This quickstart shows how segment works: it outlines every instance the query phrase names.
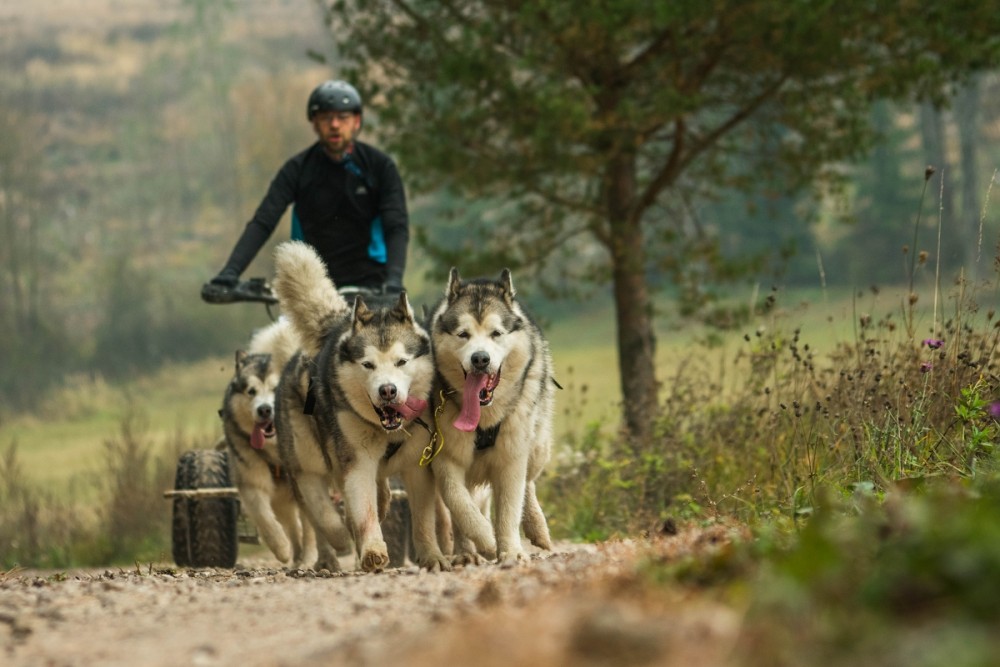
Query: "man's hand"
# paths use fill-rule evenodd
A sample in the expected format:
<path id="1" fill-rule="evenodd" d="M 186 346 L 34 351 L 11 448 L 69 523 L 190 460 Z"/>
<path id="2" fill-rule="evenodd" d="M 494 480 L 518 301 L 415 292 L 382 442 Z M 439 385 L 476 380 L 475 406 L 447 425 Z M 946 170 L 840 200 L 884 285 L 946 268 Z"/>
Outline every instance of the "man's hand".
<path id="1" fill-rule="evenodd" d="M 202 286 L 201 293 L 202 300 L 208 303 L 227 303 L 232 301 L 231 290 L 235 288 L 239 282 L 239 276 L 224 272 L 216 276 Z"/>
<path id="2" fill-rule="evenodd" d="M 210 284 L 228 288 L 233 288 L 239 283 L 239 276 L 224 272 L 211 279 Z"/>

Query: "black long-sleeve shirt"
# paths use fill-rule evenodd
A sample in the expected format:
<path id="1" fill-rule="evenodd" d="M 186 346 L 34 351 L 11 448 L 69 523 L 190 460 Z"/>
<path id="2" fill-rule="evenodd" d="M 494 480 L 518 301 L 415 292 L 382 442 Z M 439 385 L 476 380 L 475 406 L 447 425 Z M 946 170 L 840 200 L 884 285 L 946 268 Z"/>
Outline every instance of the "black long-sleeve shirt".
<path id="1" fill-rule="evenodd" d="M 384 284 L 402 286 L 409 235 L 404 188 L 395 163 L 388 155 L 367 144 L 355 140 L 350 158 L 357 166 L 361 176 L 343 163 L 331 159 L 318 142 L 287 161 L 273 179 L 265 196 L 237 243 L 221 273 L 240 276 L 273 232 L 289 205 L 294 203 L 304 240 L 315 248 L 326 264 L 329 275 L 337 286 L 353 285 L 378 288 Z"/>

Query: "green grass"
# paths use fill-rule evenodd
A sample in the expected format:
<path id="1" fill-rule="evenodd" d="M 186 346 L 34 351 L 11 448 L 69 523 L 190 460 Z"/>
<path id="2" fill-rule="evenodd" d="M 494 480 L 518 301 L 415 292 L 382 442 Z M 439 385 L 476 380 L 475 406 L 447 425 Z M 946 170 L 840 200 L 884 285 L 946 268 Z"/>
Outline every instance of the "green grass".
<path id="1" fill-rule="evenodd" d="M 209 445 L 222 434 L 217 412 L 225 386 L 231 374 L 231 365 L 228 359 L 211 359 L 195 364 L 171 366 L 152 376 L 139 378 L 121 387 L 112 388 L 100 382 L 76 379 L 55 393 L 39 407 L 38 414 L 16 416 L 6 421 L 0 429 L 0 447 L 5 448 L 15 442 L 27 478 L 58 496 L 79 476 L 99 473 L 104 463 L 105 444 L 117 436 L 123 419 L 132 412 L 138 417 L 149 437 L 164 448 L 177 434 Z"/>

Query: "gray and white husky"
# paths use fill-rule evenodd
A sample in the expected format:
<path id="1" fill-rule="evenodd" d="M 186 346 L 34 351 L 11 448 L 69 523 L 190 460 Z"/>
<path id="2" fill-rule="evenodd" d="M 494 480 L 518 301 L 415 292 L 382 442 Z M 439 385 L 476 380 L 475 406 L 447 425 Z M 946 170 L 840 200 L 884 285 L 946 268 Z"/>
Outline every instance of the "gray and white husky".
<path id="1" fill-rule="evenodd" d="M 536 496 L 535 481 L 550 458 L 554 410 L 554 384 L 550 352 L 543 334 L 515 297 L 510 270 L 503 270 L 498 280 L 477 279 L 463 282 L 453 267 L 443 301 L 434 309 L 430 324 L 438 383 L 444 397 L 444 408 L 436 424 L 444 433 L 444 445 L 432 463 L 436 483 L 456 529 L 456 558 L 477 560 L 476 554 L 469 553 L 467 539 L 473 542 L 479 556 L 496 557 L 502 563 L 526 559 L 519 533 L 522 521 L 526 537 L 539 548 L 552 548 L 547 523 Z M 489 485 L 493 498 L 492 527 L 472 492 L 482 485 Z"/>
<path id="2" fill-rule="evenodd" d="M 226 389 L 220 414 L 222 418 L 225 444 L 232 462 L 236 483 L 244 510 L 256 527 L 261 538 L 278 560 L 295 567 L 316 558 L 315 535 L 311 525 L 300 514 L 289 477 L 280 462 L 274 420 L 275 391 L 282 367 L 297 345 L 288 323 L 279 321 L 261 330 L 251 339 L 248 351 L 238 350 L 235 356 L 235 372 Z"/>
<path id="3" fill-rule="evenodd" d="M 380 523 L 387 513 L 390 498 L 389 475 L 401 476 L 411 508 L 415 562 L 431 570 L 450 569 L 450 562 L 439 549 L 435 531 L 435 488 L 430 468 L 418 465 L 430 431 L 413 423 L 425 411 L 434 375 L 429 334 L 416 321 L 405 292 L 386 305 L 369 304 L 359 297 L 349 305 L 327 276 L 323 262 L 310 246 L 294 241 L 281 244 L 275 250 L 275 293 L 301 344 L 301 351 L 286 367 L 278 391 L 277 426 L 281 456 L 301 494 L 303 504 L 320 537 L 318 568 L 340 569 L 334 552 L 324 547 L 327 541 L 339 551 L 353 538 L 359 566 L 366 571 L 380 571 L 388 565 L 389 558 Z M 342 491 L 347 531 L 330 498 L 331 486 Z"/>

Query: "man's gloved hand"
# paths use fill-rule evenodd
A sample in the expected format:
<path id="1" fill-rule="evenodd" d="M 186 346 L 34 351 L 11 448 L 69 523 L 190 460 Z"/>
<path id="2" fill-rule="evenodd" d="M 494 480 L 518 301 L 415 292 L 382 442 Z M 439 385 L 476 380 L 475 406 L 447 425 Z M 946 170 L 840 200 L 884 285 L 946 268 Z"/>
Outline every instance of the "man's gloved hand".
<path id="1" fill-rule="evenodd" d="M 231 273 L 223 272 L 211 279 L 210 284 L 230 288 L 235 287 L 239 282 L 239 276 Z"/>
<path id="2" fill-rule="evenodd" d="M 391 284 L 389 283 L 384 283 L 382 289 L 383 294 L 390 296 L 398 296 L 404 289 L 402 285 Z"/>
<path id="3" fill-rule="evenodd" d="M 208 303 L 227 303 L 232 301 L 231 290 L 237 286 L 239 282 L 239 276 L 224 271 L 202 286 L 201 295 L 202 300 Z"/>

